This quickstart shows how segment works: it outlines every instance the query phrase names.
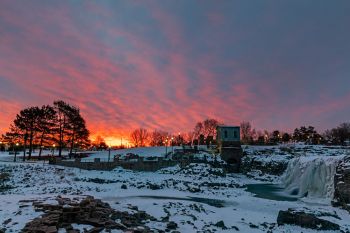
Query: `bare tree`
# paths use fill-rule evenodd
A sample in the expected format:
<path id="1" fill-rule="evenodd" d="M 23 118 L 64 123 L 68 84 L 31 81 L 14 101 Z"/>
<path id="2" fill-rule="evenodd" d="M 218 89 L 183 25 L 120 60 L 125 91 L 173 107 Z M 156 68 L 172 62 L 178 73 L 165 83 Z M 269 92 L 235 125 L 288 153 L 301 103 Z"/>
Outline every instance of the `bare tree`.
<path id="1" fill-rule="evenodd" d="M 163 146 L 165 141 L 168 138 L 166 137 L 170 137 L 170 134 L 168 132 L 156 130 L 150 134 L 150 145 L 153 146 Z"/>
<path id="2" fill-rule="evenodd" d="M 100 135 L 98 135 L 92 143 L 93 146 L 98 150 L 107 149 L 108 147 L 108 145 L 106 143 L 104 138 Z"/>
<path id="3" fill-rule="evenodd" d="M 252 135 L 252 128 L 251 123 L 247 121 L 242 121 L 240 125 L 241 131 L 242 142 L 245 143 L 249 143 L 251 141 Z"/>
<path id="4" fill-rule="evenodd" d="M 202 122 L 197 122 L 197 124 L 195 126 L 193 133 L 194 133 L 194 137 L 198 138 L 201 134 L 204 134 L 204 127 Z"/>
<path id="5" fill-rule="evenodd" d="M 214 138 L 215 138 L 216 134 L 216 129 L 219 124 L 219 122 L 215 119 L 207 119 L 202 122 L 198 122 L 195 126 L 193 131 L 194 135 L 194 137 L 198 139 L 202 134 L 203 136 L 201 137 L 207 138 L 211 136 Z"/>
<path id="6" fill-rule="evenodd" d="M 192 146 L 193 142 L 194 138 L 195 140 L 195 133 L 192 131 L 189 132 L 184 135 L 184 139 L 185 143 L 190 143 Z"/>
<path id="7" fill-rule="evenodd" d="M 143 128 L 140 128 L 135 130 L 131 133 L 130 138 L 131 142 L 133 143 L 135 147 L 141 147 L 145 146 L 149 138 L 149 134 L 147 130 Z"/>
<path id="8" fill-rule="evenodd" d="M 350 123 L 342 123 L 337 127 L 330 130 L 326 130 L 325 134 L 324 135 L 325 138 L 328 142 L 333 144 L 344 145 L 347 140 L 350 140 Z"/>
<path id="9" fill-rule="evenodd" d="M 215 138 L 216 134 L 216 129 L 219 123 L 216 119 L 207 119 L 203 121 L 204 131 L 204 133 L 203 133 L 205 137 L 212 136 Z"/>

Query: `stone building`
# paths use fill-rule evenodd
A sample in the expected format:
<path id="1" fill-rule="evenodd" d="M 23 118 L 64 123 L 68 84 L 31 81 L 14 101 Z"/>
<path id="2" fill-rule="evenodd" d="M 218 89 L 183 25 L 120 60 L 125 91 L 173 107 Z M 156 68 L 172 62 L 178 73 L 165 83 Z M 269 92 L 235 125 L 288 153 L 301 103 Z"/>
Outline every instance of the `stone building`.
<path id="1" fill-rule="evenodd" d="M 235 166 L 237 171 L 238 171 L 241 160 L 243 153 L 241 146 L 240 137 L 240 127 L 238 126 L 218 126 L 217 129 L 217 138 L 216 138 L 219 151 L 222 159 L 227 162 L 227 163 Z"/>

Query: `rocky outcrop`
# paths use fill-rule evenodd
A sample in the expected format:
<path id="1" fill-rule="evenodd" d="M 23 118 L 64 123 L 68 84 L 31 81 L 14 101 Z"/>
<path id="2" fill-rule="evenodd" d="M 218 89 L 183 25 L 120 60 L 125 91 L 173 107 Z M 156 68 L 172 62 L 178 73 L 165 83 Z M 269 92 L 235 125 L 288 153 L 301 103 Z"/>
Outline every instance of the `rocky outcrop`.
<path id="1" fill-rule="evenodd" d="M 84 224 L 94 226 L 89 232 L 100 232 L 104 230 L 109 230 L 116 229 L 125 231 L 126 229 L 131 231 L 136 228 L 140 230 L 139 232 L 150 232 L 150 229 L 146 226 L 143 225 L 146 220 L 157 220 L 143 211 L 138 211 L 135 213 L 123 212 L 112 209 L 108 204 L 92 197 L 88 197 L 79 203 L 66 198 L 57 198 L 58 205 L 45 204 L 41 203 L 32 203 L 37 211 L 44 211 L 44 215 L 41 216 L 26 224 L 22 232 L 27 233 L 56 233 L 60 229 L 66 229 L 67 232 L 80 232 L 70 225 L 74 223 L 79 224 Z"/>
<path id="2" fill-rule="evenodd" d="M 336 173 L 334 177 L 334 200 L 333 204 L 336 206 L 340 206 L 346 209 L 350 212 L 350 156 L 347 156 L 340 162 L 336 168 Z"/>
<path id="3" fill-rule="evenodd" d="M 282 175 L 287 168 L 289 160 L 283 160 L 275 159 L 277 160 L 269 159 L 264 160 L 260 158 L 265 156 L 258 155 L 256 156 L 245 156 L 242 160 L 241 166 L 240 168 L 241 172 L 246 174 L 247 173 L 254 171 L 261 171 L 263 175 L 264 174 L 275 175 Z"/>
<path id="4" fill-rule="evenodd" d="M 339 230 L 340 226 L 339 225 L 323 219 L 321 219 L 310 213 L 306 213 L 302 211 L 298 211 L 291 209 L 286 210 L 288 211 L 280 211 L 278 215 L 277 221 L 278 225 L 288 224 L 291 225 L 296 225 L 300 226 L 304 228 L 307 228 L 319 230 Z"/>

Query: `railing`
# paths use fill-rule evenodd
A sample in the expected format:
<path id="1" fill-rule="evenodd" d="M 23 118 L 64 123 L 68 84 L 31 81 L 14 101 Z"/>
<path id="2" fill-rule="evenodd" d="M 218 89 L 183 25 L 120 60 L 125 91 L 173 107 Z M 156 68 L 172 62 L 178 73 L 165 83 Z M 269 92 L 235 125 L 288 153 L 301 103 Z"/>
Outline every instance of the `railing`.
<path id="1" fill-rule="evenodd" d="M 99 158 L 99 160 L 93 159 L 80 159 L 82 160 L 76 159 L 72 161 L 83 163 L 87 163 L 102 162 L 102 163 L 109 162 L 114 162 L 114 160 L 112 157 L 111 159 L 105 158 Z"/>

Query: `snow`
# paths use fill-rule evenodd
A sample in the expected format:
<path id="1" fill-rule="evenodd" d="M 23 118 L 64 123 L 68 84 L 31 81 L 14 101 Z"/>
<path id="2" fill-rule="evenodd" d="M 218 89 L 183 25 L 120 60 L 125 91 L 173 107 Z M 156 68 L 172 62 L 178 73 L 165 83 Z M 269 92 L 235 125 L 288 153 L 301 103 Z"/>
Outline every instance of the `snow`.
<path id="1" fill-rule="evenodd" d="M 168 152 L 168 153 L 172 151 L 172 147 L 161 147 L 143 147 L 141 148 L 134 148 L 115 150 L 111 150 L 111 157 L 112 159 L 114 155 L 120 155 L 124 156 L 129 153 L 136 154 L 143 157 L 154 157 L 152 156 L 160 157 L 164 157 L 166 152 Z M 109 151 L 96 151 L 98 152 L 94 152 L 91 156 L 89 156 L 90 159 L 97 158 L 105 159 L 108 158 Z M 173 149 L 178 149 L 182 147 L 180 147 L 174 146 Z"/>
<path id="2" fill-rule="evenodd" d="M 91 195 L 109 203 L 113 208 L 130 212 L 130 205 L 137 206 L 139 210 L 144 210 L 158 219 L 167 216 L 166 210 L 170 213 L 170 221 L 175 221 L 179 227 L 178 231 L 183 232 L 211 231 L 224 232 L 236 232 L 235 227 L 241 232 L 267 232 L 271 226 L 272 232 L 317 232 L 312 230 L 289 225 L 277 226 L 276 221 L 278 212 L 290 208 L 304 209 L 315 213 L 320 212 L 335 213 L 339 218 L 328 216 L 322 218 L 329 220 L 340 225 L 344 231 L 350 228 L 350 215 L 344 210 L 331 206 L 331 177 L 333 173 L 333 164 L 345 155 L 346 151 L 339 149 L 329 149 L 318 146 L 313 147 L 300 145 L 292 145 L 290 150 L 280 147 L 257 147 L 251 146 L 244 149 L 248 156 L 260 156 L 261 161 L 282 160 L 290 160 L 288 169 L 283 178 L 277 177 L 273 180 L 277 183 L 282 179 L 292 187 L 297 187 L 301 190 L 306 190 L 311 194 L 306 198 L 301 198 L 294 202 L 290 201 L 278 201 L 259 198 L 246 190 L 245 185 L 264 182 L 241 174 L 228 174 L 224 176 L 217 175 L 223 171 L 219 168 L 213 168 L 206 164 L 191 164 L 182 170 L 179 166 L 163 169 L 157 172 L 138 172 L 117 168 L 112 171 L 90 171 L 50 165 L 42 162 L 33 163 L 11 162 L 0 162 L 0 172 L 9 172 L 11 176 L 7 184 L 15 187 L 0 194 L 0 229 L 4 227 L 18 233 L 28 221 L 43 214 L 34 211 L 31 202 L 20 202 L 24 200 L 39 200 L 47 202 L 55 202 L 55 198 L 59 195 L 72 198 L 77 197 L 82 198 L 86 195 Z M 112 151 L 111 155 L 132 153 L 147 157 L 154 156 L 164 156 L 166 147 L 150 147 L 148 148 L 137 148 Z M 166 223 L 150 221 L 147 225 L 159 229 L 165 229 Z M 94 153 L 87 159 L 108 157 L 108 151 Z M 225 230 L 212 225 L 222 220 L 229 229 Z M 215 201 L 215 203 L 224 203 L 221 207 L 212 204 L 207 201 Z M 90 227 L 81 225 L 76 227 L 81 229 Z M 13 219 L 5 225 L 4 220 Z M 120 188 L 124 183 L 128 189 Z M 12 158 L 10 156 L 1 154 L 1 156 Z M 326 184 L 323 190 L 322 184 Z"/>

